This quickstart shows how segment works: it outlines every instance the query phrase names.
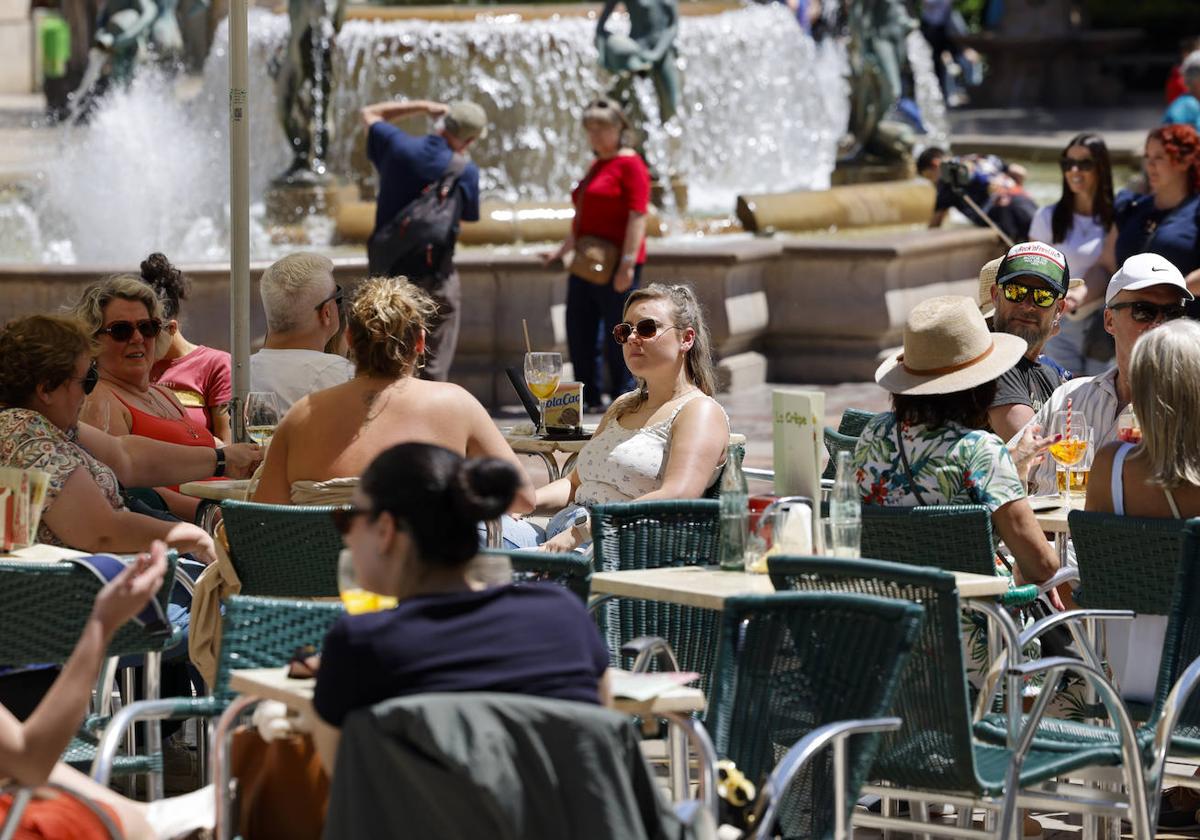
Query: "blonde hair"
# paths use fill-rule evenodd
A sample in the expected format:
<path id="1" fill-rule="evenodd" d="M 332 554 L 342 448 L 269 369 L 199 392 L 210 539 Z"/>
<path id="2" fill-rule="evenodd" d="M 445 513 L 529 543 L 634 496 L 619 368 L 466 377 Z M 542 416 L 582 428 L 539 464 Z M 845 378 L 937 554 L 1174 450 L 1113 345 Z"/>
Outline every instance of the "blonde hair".
<path id="1" fill-rule="evenodd" d="M 711 339 L 705 322 L 702 308 L 691 287 L 684 285 L 669 285 L 653 283 L 631 293 L 623 307 L 623 319 L 634 304 L 647 300 L 667 300 L 671 306 L 673 324 L 681 329 L 691 328 L 694 332 L 693 342 L 685 357 L 685 367 L 688 380 L 705 394 L 711 397 L 716 389 L 716 377 L 711 348 Z M 617 417 L 636 411 L 648 398 L 648 388 L 644 379 L 637 379 L 637 389 L 622 398 L 616 413 Z"/>
<path id="2" fill-rule="evenodd" d="M 70 313 L 78 319 L 93 338 L 104 325 L 106 307 L 114 300 L 123 300 L 142 303 L 147 310 L 149 317 L 158 321 L 164 325 L 153 345 L 155 361 L 163 356 L 171 342 L 171 335 L 166 326 L 162 301 L 157 292 L 137 275 L 121 274 L 111 276 L 93 283 L 86 287 Z"/>
<path id="3" fill-rule="evenodd" d="M 1135 344 L 1131 357 L 1130 376 L 1133 405 L 1143 432 L 1142 442 L 1136 447 L 1135 454 L 1144 455 L 1148 465 L 1149 483 L 1167 488 L 1183 485 L 1200 486 L 1200 425 L 1196 419 L 1200 412 L 1200 323 L 1185 319 L 1165 323 L 1143 335 Z"/>
<path id="4" fill-rule="evenodd" d="M 65 316 L 33 315 L 9 321 L 0 332 L 0 357 L 5 361 L 0 367 L 0 406 L 17 407 L 25 405 L 40 384 L 48 390 L 56 389 L 74 375 L 76 362 L 81 354 L 94 354 L 94 344 L 85 327 L 76 318 Z"/>
<path id="5" fill-rule="evenodd" d="M 323 298 L 329 294 L 325 286 L 317 281 L 327 278 L 333 282 L 334 263 L 326 256 L 309 252 L 297 252 L 283 257 L 267 268 L 260 278 L 259 289 L 268 327 L 271 332 L 288 332 L 304 326 L 308 321 L 309 315 Z"/>
<path id="6" fill-rule="evenodd" d="M 437 306 L 428 294 L 402 277 L 376 277 L 364 281 L 355 291 L 348 310 L 349 342 L 357 373 L 376 377 L 399 378 L 412 366 L 417 356 L 416 344 L 437 312 Z"/>

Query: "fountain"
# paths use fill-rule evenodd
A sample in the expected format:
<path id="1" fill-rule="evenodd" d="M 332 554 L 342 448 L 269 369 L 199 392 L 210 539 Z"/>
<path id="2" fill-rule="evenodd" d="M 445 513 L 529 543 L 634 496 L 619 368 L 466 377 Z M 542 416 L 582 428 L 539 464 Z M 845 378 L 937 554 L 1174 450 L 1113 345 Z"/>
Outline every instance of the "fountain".
<path id="1" fill-rule="evenodd" d="M 173 80 L 152 70 L 138 75 L 127 89 L 113 91 L 87 125 L 67 127 L 21 186 L 0 193 L 0 263 L 24 263 L 0 268 L 0 316 L 54 307 L 99 271 L 129 267 L 152 249 L 167 252 L 197 279 L 188 335 L 220 347 L 228 343 L 228 106 L 227 33 L 223 22 L 215 35 L 199 92 L 185 101 L 175 94 Z M 465 20 L 425 20 L 418 9 L 390 19 L 363 17 L 364 9 L 354 8 L 337 36 L 328 109 L 331 126 L 325 165 L 367 199 L 375 190 L 356 115 L 360 105 L 395 96 L 475 99 L 494 119 L 490 135 L 473 150 L 485 196 L 503 202 L 562 202 L 590 156 L 578 120 L 584 104 L 609 85 L 610 76 L 596 64 L 595 11 L 590 7 L 555 6 L 525 20 L 517 11 L 493 6 Z M 860 377 L 874 369 L 874 353 L 895 340 L 907 304 L 944 279 L 971 276 L 992 243 L 975 230 L 831 241 L 777 237 L 672 235 L 653 245 L 648 279 L 693 281 L 711 314 L 725 375 L 736 383 L 762 380 L 770 357 L 773 375 L 814 381 Z M 845 50 L 832 38 L 818 45 L 802 34 L 784 6 L 690 9 L 684 3 L 675 45 L 680 73 L 679 112 L 663 125 L 652 80 L 635 78 L 632 92 L 646 118 L 646 155 L 688 175 L 690 211 L 704 230 L 728 228 L 737 195 L 828 187 L 849 113 Z M 507 387 L 495 364 L 521 353 L 510 326 L 528 316 L 538 344 L 562 344 L 562 275 L 542 268 L 533 249 L 517 245 L 461 249 L 458 261 L 470 310 L 465 312 L 454 377 L 489 404 Z M 279 228 L 268 219 L 267 198 L 272 182 L 296 158 L 275 115 L 280 104 L 268 65 L 289 37 L 288 16 L 250 10 L 251 251 L 255 278 L 272 258 L 303 245 L 334 254 L 340 283 L 351 284 L 366 271 L 362 247 L 335 244 L 335 222 L 324 214 L 306 213 L 300 225 Z M 804 300 L 829 280 L 860 289 L 864 303 L 834 316 Z M 926 106 L 932 79 L 927 53 L 916 65 L 918 102 Z M 550 206 L 539 234 L 549 237 L 565 220 Z M 606 25 L 615 35 L 627 33 L 630 21 L 618 13 Z M 264 329 L 255 305 L 251 329 Z M 921 48 L 909 35 L 909 55 Z M 668 214 L 668 227 L 684 224 Z"/>

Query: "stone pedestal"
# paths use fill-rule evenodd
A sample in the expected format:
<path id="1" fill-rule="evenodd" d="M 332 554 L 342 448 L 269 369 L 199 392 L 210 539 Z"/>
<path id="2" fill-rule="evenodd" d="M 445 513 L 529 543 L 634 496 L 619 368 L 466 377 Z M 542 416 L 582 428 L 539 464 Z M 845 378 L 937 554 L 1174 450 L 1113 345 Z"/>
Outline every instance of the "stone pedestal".
<path id="1" fill-rule="evenodd" d="M 27 94 L 33 92 L 33 31 L 30 16 L 30 0 L 0 0 L 0 57 L 0 94 Z"/>

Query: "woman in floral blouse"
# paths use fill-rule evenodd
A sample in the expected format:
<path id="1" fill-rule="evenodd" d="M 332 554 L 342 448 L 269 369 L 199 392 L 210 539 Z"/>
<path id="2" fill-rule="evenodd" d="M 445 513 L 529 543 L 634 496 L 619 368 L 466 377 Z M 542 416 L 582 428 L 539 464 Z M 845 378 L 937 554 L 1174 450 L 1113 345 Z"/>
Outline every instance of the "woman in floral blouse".
<path id="1" fill-rule="evenodd" d="M 968 298 L 946 296 L 924 301 L 912 311 L 905 329 L 903 353 L 885 362 L 876 372 L 876 381 L 893 395 L 893 411 L 879 415 L 865 427 L 855 452 L 854 464 L 865 503 L 896 506 L 976 504 L 989 508 L 994 529 L 1015 557 L 1016 582 L 1040 583 L 1050 578 L 1059 568 L 1059 560 L 1038 526 L 1026 497 L 1021 471 L 1000 438 L 987 430 L 987 410 L 995 393 L 997 377 L 1013 366 L 1026 350 L 1026 341 L 1015 336 L 989 332 L 977 306 Z"/>

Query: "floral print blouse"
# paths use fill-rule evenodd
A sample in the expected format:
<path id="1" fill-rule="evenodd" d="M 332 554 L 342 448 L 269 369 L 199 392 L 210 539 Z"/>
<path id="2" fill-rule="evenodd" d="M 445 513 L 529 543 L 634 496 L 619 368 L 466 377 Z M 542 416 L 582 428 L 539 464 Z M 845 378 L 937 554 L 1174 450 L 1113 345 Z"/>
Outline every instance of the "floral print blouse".
<path id="1" fill-rule="evenodd" d="M 50 475 L 45 509 L 50 509 L 70 476 L 79 468 L 86 468 L 114 510 L 123 509 L 123 503 L 116 475 L 109 467 L 97 460 L 42 414 L 31 410 L 14 408 L 0 410 L 0 466 L 42 470 Z M 36 537 L 39 542 L 59 546 L 65 545 L 49 528 L 43 517 Z"/>
<path id="2" fill-rule="evenodd" d="M 911 482 L 904 467 L 897 443 L 895 414 L 889 412 L 878 415 L 865 427 L 855 451 L 853 462 L 864 503 L 891 506 L 915 506 L 920 503 L 913 490 L 913 482 L 926 505 L 953 504 L 977 504 L 986 506 L 992 513 L 1007 503 L 1025 497 L 1025 489 L 1014 463 L 1003 441 L 993 433 L 954 424 L 941 428 L 929 428 L 922 425 L 901 424 L 901 435 L 912 474 Z"/>

